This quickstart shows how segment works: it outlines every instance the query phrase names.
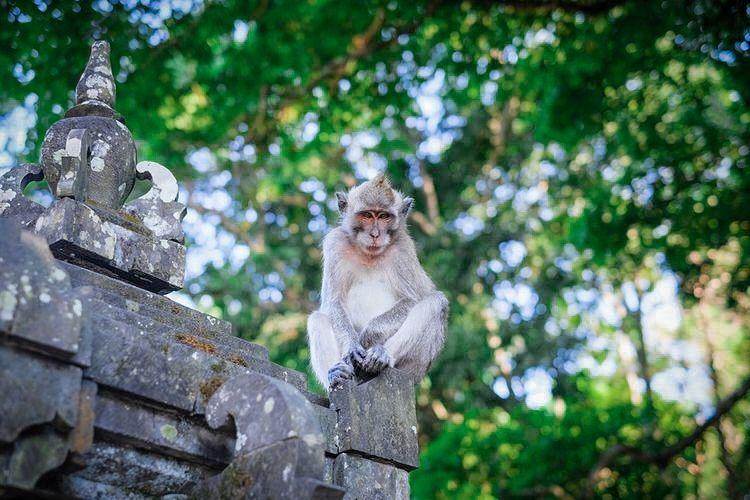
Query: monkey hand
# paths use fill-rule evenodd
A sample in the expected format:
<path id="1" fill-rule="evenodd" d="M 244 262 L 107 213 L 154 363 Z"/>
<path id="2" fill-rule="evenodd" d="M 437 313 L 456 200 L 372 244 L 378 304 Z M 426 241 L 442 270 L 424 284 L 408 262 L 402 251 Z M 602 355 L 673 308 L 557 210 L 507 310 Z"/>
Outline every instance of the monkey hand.
<path id="1" fill-rule="evenodd" d="M 361 367 L 364 362 L 366 353 L 365 349 L 361 345 L 357 343 L 352 346 L 346 354 L 342 360 L 347 363 L 353 367 Z"/>
<path id="2" fill-rule="evenodd" d="M 334 389 L 341 386 L 345 382 L 352 379 L 354 375 L 354 369 L 352 365 L 343 360 L 338 362 L 330 368 L 327 375 L 330 389 Z"/>
<path id="3" fill-rule="evenodd" d="M 391 357 L 383 345 L 378 344 L 367 349 L 363 362 L 358 366 L 368 373 L 373 374 L 378 374 L 386 368 L 391 365 Z"/>

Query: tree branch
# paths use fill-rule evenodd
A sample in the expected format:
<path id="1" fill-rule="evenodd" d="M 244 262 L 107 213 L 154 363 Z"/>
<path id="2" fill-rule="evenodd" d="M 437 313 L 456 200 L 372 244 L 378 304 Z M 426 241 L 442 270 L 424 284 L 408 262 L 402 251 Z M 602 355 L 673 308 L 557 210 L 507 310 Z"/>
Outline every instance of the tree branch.
<path id="1" fill-rule="evenodd" d="M 591 498 L 594 492 L 596 481 L 600 471 L 612 464 L 619 456 L 628 456 L 633 462 L 650 463 L 662 468 L 666 467 L 673 458 L 698 441 L 708 429 L 718 424 L 723 416 L 727 413 L 750 392 L 750 375 L 739 386 L 736 390 L 717 403 L 715 413 L 704 422 L 696 427 L 691 433 L 681 439 L 676 443 L 657 452 L 648 452 L 636 447 L 619 443 L 604 451 L 595 465 L 589 473 L 586 493 L 586 497 Z"/>
<path id="2" fill-rule="evenodd" d="M 415 210 L 411 212 L 411 218 L 420 228 L 426 234 L 431 236 L 437 234 L 437 228 L 428 218 L 424 213 Z"/>
<path id="3" fill-rule="evenodd" d="M 432 176 L 428 172 L 421 160 L 419 163 L 421 177 L 423 182 L 422 189 L 423 193 L 424 193 L 427 205 L 427 214 L 433 226 L 439 226 L 440 216 L 438 198 Z"/>

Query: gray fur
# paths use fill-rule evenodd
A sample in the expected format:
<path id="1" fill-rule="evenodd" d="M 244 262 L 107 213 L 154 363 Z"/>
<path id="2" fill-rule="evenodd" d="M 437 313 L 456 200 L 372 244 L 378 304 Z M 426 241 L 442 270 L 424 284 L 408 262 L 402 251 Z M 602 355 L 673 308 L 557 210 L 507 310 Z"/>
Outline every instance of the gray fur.
<path id="1" fill-rule="evenodd" d="M 405 320 L 409 312 L 416 303 L 413 299 L 407 298 L 403 298 L 396 303 L 390 310 L 382 314 L 371 320 L 362 332 L 361 336 L 361 340 L 363 347 L 368 348 L 374 345 L 381 344 L 395 333 Z"/>
<path id="2" fill-rule="evenodd" d="M 443 347 L 448 307 L 447 299 L 435 286 L 420 264 L 413 241 L 407 231 L 406 222 L 413 200 L 392 189 L 386 177 L 379 176 L 356 187 L 345 194 L 337 193 L 342 223 L 326 235 L 323 244 L 323 278 L 320 309 L 308 318 L 308 334 L 313 368 L 320 381 L 330 388 L 352 377 L 339 363 L 343 363 L 369 373 L 377 373 L 387 366 L 394 366 L 410 373 L 416 381 L 422 378 Z M 357 215 L 364 210 L 390 214 L 386 221 L 376 220 L 364 229 Z M 364 323 L 362 314 L 373 304 L 392 304 Z M 367 288 L 365 298 L 360 298 L 363 286 Z"/>

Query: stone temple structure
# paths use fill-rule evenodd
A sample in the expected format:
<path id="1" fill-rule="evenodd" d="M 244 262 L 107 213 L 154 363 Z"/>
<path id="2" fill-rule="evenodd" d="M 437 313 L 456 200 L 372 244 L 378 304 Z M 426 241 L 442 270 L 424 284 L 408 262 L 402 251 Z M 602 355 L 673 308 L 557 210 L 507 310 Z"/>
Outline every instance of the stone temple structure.
<path id="1" fill-rule="evenodd" d="M 304 375 L 270 362 L 265 348 L 233 336 L 231 324 L 177 304 L 163 294 L 183 286 L 185 251 L 181 220 L 186 208 L 177 201 L 177 183 L 168 169 L 154 162 L 139 161 L 132 135 L 115 109 L 115 90 L 107 42 L 96 42 L 76 89 L 76 104 L 46 133 L 39 164 L 22 164 L 0 177 L 0 498 L 310 498 L 393 499 L 409 497 L 408 473 L 419 465 L 413 383 L 396 369 L 372 379 L 354 382 L 324 397 L 308 392 Z M 23 195 L 28 182 L 46 180 L 55 199 L 48 209 Z M 139 198 L 128 201 L 136 179 L 151 182 L 150 190 Z"/>

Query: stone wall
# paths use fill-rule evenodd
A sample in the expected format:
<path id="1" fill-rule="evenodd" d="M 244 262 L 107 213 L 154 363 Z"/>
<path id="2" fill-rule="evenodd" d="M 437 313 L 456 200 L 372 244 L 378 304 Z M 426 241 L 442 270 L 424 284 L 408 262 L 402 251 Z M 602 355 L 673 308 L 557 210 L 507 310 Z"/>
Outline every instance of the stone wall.
<path id="1" fill-rule="evenodd" d="M 408 498 L 408 473 L 419 465 L 413 383 L 393 368 L 373 379 L 354 382 L 332 392 L 328 398 L 308 392 L 305 375 L 269 361 L 266 348 L 235 337 L 229 323 L 185 307 L 162 295 L 183 285 L 185 250 L 180 222 L 186 208 L 177 202 L 177 183 L 166 168 L 152 162 L 138 162 L 132 136 L 114 110 L 115 94 L 106 42 L 97 42 L 77 88 L 77 103 L 46 135 L 39 165 L 25 163 L 0 177 L 0 486 L 0 496 L 50 495 L 89 498 Z M 42 207 L 22 195 L 27 182 L 46 178 L 55 197 L 51 207 Z M 149 193 L 126 204 L 136 178 L 152 182 Z"/>

